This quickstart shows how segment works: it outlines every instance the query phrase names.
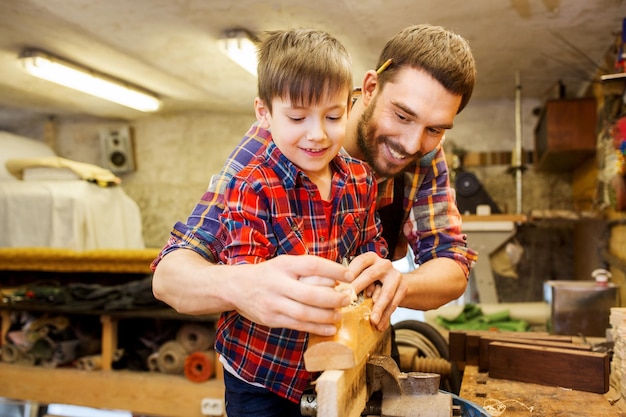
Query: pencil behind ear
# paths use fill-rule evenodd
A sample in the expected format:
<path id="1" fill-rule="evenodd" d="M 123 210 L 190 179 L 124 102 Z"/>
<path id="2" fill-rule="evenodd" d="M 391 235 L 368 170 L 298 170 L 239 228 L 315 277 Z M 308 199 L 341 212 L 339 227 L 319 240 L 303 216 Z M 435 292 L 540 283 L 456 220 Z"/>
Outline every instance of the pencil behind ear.
<path id="1" fill-rule="evenodd" d="M 270 128 L 270 116 L 271 118 L 270 112 L 264 101 L 258 97 L 256 97 L 254 102 L 254 106 L 256 117 L 261 127 L 268 129 Z"/>

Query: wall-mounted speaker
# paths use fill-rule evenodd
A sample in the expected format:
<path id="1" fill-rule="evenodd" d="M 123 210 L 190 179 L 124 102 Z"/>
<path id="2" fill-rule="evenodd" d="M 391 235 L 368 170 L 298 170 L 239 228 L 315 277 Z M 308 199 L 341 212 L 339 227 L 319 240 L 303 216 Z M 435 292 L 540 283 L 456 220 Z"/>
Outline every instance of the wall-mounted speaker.
<path id="1" fill-rule="evenodd" d="M 135 170 L 135 160 L 130 126 L 124 126 L 122 127 L 112 127 L 100 129 L 99 133 L 100 137 L 101 150 L 103 161 L 103 167 L 117 174 L 121 174 L 131 172 Z"/>

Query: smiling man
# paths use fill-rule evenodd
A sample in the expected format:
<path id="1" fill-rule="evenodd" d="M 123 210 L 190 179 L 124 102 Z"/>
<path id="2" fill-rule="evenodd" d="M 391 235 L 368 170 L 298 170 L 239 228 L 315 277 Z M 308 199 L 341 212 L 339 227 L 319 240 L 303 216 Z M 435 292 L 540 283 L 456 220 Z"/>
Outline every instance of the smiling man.
<path id="1" fill-rule="evenodd" d="M 222 192 L 228 181 L 257 154 L 265 149 L 269 133 L 260 126 L 250 130 L 195 208 L 186 223 L 177 222 L 172 231 L 170 240 L 154 263 L 153 291 L 157 298 L 169 304 L 182 314 L 205 314 L 235 310 L 252 321 L 271 327 L 281 327 L 329 336 L 336 332 L 335 323 L 340 316 L 338 310 L 350 302 L 348 294 L 339 294 L 331 288 L 306 284 L 301 278 L 318 276 L 351 283 L 357 293 L 364 290 L 373 295 L 374 307 L 369 320 L 381 330 L 389 327 L 391 314 L 399 306 L 421 310 L 434 309 L 464 294 L 469 272 L 478 255 L 467 246 L 466 238 L 461 231 L 461 221 L 441 144 L 446 130 L 452 127 L 454 118 L 466 105 L 472 93 L 476 74 L 475 64 L 469 45 L 461 36 L 441 27 L 429 25 L 416 25 L 405 28 L 387 42 L 379 58 L 378 71 L 370 70 L 364 75 L 361 92 L 349 114 L 344 149 L 351 156 L 367 162 L 376 173 L 378 186 L 377 209 L 383 223 L 383 233 L 390 246 L 390 259 L 383 259 L 372 252 L 359 255 L 348 266 L 312 255 L 282 255 L 255 265 L 221 265 L 216 263 L 222 248 L 215 234 L 219 228 L 219 217 L 224 207 Z M 418 269 L 402 274 L 394 268 L 390 260 L 404 256 L 411 245 Z"/>

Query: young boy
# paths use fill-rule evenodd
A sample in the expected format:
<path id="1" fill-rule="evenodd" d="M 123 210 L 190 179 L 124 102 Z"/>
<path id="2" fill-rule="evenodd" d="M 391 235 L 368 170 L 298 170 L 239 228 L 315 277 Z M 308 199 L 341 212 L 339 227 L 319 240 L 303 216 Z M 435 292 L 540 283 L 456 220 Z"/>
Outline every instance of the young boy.
<path id="1" fill-rule="evenodd" d="M 328 34 L 315 30 L 300 29 L 271 32 L 259 47 L 258 94 L 254 104 L 257 121 L 253 128 L 271 135 L 266 148 L 232 178 L 224 194 L 225 208 L 220 218 L 222 225 L 219 236 L 223 247 L 219 259 L 226 264 L 258 263 L 281 254 L 313 254 L 341 263 L 361 253 L 374 252 L 384 259 L 387 251 L 376 212 L 376 184 L 367 165 L 355 159 L 340 155 L 346 128 L 347 115 L 351 102 L 352 80 L 350 58 L 343 46 Z M 234 310 L 222 313 L 218 323 L 216 347 L 225 368 L 226 404 L 228 417 L 247 416 L 299 416 L 299 398 L 311 382 L 311 374 L 304 370 L 303 355 L 307 345 L 307 333 L 284 328 L 271 328 L 255 323 Z M 331 286 L 335 281 L 319 278 L 315 284 Z M 259 276 L 258 280 L 271 280 L 272 276 Z"/>

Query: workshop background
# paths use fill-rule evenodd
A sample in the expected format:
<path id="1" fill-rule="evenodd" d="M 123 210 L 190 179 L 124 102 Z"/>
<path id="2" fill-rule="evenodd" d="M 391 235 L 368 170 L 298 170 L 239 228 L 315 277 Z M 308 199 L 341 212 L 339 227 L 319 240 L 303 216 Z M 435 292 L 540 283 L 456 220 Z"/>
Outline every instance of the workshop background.
<path id="1" fill-rule="evenodd" d="M 478 82 L 472 99 L 446 136 L 445 146 L 466 223 L 477 227 L 470 237 L 493 239 L 490 220 L 505 226 L 502 239 L 478 261 L 493 274 L 488 280 L 474 278 L 462 302 L 546 304 L 546 281 L 593 281 L 593 270 L 608 269 L 620 304 L 626 299 L 626 151 L 624 22 L 626 2 L 622 0 L 526 0 L 494 1 L 431 0 L 408 3 L 401 1 L 257 1 L 155 0 L 88 2 L 77 0 L 5 0 L 0 3 L 0 133 L 33 139 L 61 158 L 110 169 L 121 181 L 120 189 L 136 204 L 140 217 L 140 247 L 152 254 L 164 245 L 174 222 L 183 221 L 254 119 L 252 106 L 256 91 L 256 78 L 225 57 L 217 43 L 233 28 L 252 34 L 265 30 L 290 27 L 313 27 L 329 31 L 345 44 L 353 58 L 355 87 L 366 70 L 373 69 L 385 41 L 404 26 L 423 22 L 445 26 L 468 39 L 478 65 Z M 153 92 L 162 101 L 159 111 L 141 112 L 31 77 L 17 61 L 26 50 L 39 50 Z M 31 266 L 47 257 L 6 242 L 1 249 L 17 249 L 1 255 L 12 272 L 0 272 L 1 287 L 15 286 L 22 277 L 30 282 L 42 277 Z M 74 282 L 78 271 L 85 271 L 82 261 L 63 257 L 55 271 L 69 269 Z M 0 221 L 8 231 L 17 213 L 0 204 Z M 132 264 L 122 281 L 145 275 L 122 255 L 116 254 L 121 265 Z M 95 274 L 96 282 L 120 284 L 102 273 L 109 261 L 99 257 L 93 262 L 107 264 Z M 3 309 L 3 337 L 15 323 L 10 310 Z M 176 338 L 181 329 L 167 328 L 160 333 L 161 342 Z M 9 156 L 8 142 L 0 137 L 0 162 Z M 113 333 L 127 330 L 104 320 L 102 325 Z M 120 167 L 112 156 L 122 152 L 125 163 Z M 18 262 L 23 255 L 26 273 L 19 275 Z M 119 135 L 123 142 L 111 142 Z"/>

